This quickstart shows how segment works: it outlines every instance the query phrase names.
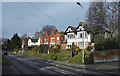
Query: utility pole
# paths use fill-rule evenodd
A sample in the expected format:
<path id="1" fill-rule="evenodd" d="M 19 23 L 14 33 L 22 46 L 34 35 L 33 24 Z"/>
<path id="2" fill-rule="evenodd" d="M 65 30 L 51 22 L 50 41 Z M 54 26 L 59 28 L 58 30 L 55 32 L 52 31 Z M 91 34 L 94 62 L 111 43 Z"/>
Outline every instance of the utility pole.
<path id="1" fill-rule="evenodd" d="M 84 63 L 84 32 L 83 25 L 83 21 L 82 24 L 82 39 L 83 43 L 81 44 L 83 44 L 82 57 L 82 63 Z M 79 3 L 81 2 L 77 2 L 77 3 L 81 8 L 82 6 L 82 14 L 83 14 L 83 6 Z M 83 16 L 83 15 L 82 15 L 82 16 Z"/>

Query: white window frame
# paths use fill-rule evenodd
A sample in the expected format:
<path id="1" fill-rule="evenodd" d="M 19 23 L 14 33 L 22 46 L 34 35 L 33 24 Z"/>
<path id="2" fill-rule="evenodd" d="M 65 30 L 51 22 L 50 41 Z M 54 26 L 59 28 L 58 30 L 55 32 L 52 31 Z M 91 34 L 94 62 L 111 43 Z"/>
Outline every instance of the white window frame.
<path id="1" fill-rule="evenodd" d="M 47 38 L 45 38 L 45 42 L 47 42 Z"/>
<path id="2" fill-rule="evenodd" d="M 59 35 L 57 38 L 57 41 L 59 41 Z"/>
<path id="3" fill-rule="evenodd" d="M 51 37 L 51 41 L 54 41 L 54 37 Z"/>

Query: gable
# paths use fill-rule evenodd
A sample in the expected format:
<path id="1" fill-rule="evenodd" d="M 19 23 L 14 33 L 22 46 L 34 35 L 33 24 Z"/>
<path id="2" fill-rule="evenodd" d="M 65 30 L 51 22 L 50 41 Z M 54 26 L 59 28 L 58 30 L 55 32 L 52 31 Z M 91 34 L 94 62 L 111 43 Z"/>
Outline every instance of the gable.
<path id="1" fill-rule="evenodd" d="M 54 32 L 52 31 L 50 35 L 51 36 L 55 36 Z"/>
<path id="2" fill-rule="evenodd" d="M 78 26 L 76 30 L 79 31 L 85 30 L 82 26 Z"/>
<path id="3" fill-rule="evenodd" d="M 44 36 L 44 37 L 48 37 L 47 31 Z"/>
<path id="4" fill-rule="evenodd" d="M 74 30 L 70 29 L 72 28 L 68 28 L 66 32 L 70 32 Z"/>

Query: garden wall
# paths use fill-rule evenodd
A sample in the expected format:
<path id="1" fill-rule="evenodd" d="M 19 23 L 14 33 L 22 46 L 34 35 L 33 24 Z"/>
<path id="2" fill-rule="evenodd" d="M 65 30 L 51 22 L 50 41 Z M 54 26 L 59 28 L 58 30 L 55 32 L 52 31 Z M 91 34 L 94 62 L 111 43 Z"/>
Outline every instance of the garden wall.
<path id="1" fill-rule="evenodd" d="M 109 62 L 116 61 L 120 60 L 119 58 L 120 56 L 120 50 L 116 49 L 118 50 L 113 50 L 99 51 L 94 51 L 94 63 L 101 62 Z"/>

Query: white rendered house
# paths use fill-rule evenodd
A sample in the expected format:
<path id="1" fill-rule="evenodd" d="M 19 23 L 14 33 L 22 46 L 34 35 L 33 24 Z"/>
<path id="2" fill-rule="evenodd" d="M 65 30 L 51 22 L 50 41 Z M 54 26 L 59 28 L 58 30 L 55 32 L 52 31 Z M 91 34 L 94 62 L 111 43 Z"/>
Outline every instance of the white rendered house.
<path id="1" fill-rule="evenodd" d="M 28 45 L 29 47 L 34 46 L 40 46 L 40 38 L 38 39 L 29 39 L 28 41 Z"/>
<path id="2" fill-rule="evenodd" d="M 78 27 L 74 27 L 70 26 L 66 29 L 65 34 L 65 40 L 67 41 L 66 48 L 67 49 L 71 48 L 72 43 L 74 42 L 74 44 L 78 46 L 78 47 L 82 49 L 83 47 L 83 42 L 84 44 L 84 48 L 86 48 L 87 47 L 89 42 L 91 42 L 91 37 L 89 31 L 88 33 L 84 27 L 83 29 L 82 23 L 81 25 L 80 23 Z M 83 39 L 83 37 L 84 37 L 84 38 Z"/>

